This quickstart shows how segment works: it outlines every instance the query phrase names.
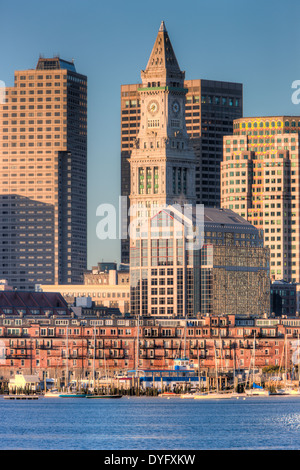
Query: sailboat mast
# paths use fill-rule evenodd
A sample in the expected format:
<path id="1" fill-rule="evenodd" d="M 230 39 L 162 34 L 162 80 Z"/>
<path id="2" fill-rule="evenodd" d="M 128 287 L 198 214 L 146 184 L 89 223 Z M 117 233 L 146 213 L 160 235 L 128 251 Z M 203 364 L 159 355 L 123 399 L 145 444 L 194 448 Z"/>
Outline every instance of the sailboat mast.
<path id="1" fill-rule="evenodd" d="M 138 314 L 137 323 L 137 336 L 136 353 L 136 378 L 138 375 L 139 359 L 139 316 Z"/>
<path id="2" fill-rule="evenodd" d="M 67 319 L 67 323 L 66 340 L 66 350 L 67 348 L 66 355 L 66 386 L 68 387 L 69 380 L 68 375 L 69 377 L 68 366 L 69 353 L 68 346 L 68 330 L 69 322 Z"/>
<path id="3" fill-rule="evenodd" d="M 235 388 L 235 382 L 236 370 L 235 372 L 236 367 L 236 363 L 235 348 L 233 350 L 233 383 Z"/>
<path id="4" fill-rule="evenodd" d="M 95 387 L 95 360 L 95 351 L 96 347 L 95 336 L 96 336 L 95 329 L 95 324 L 94 326 L 94 343 L 93 360 L 93 387 Z"/>
<path id="5" fill-rule="evenodd" d="M 215 356 L 215 368 L 216 380 L 217 394 L 219 391 L 218 376 L 217 358 L 216 349 L 216 342 L 214 342 Z"/>
<path id="6" fill-rule="evenodd" d="M 298 345 L 297 349 L 298 349 L 297 353 L 298 365 L 297 363 L 298 367 L 298 385 L 299 383 L 299 332 L 298 335 Z"/>
<path id="7" fill-rule="evenodd" d="M 182 358 L 186 359 L 186 334 L 187 320 L 185 316 L 185 321 L 184 336 L 184 357 Z"/>
<path id="8" fill-rule="evenodd" d="M 253 354 L 253 382 L 254 384 L 255 370 L 255 348 L 256 344 L 255 346 L 256 338 L 256 331 L 254 331 L 254 339 Z"/>
<path id="9" fill-rule="evenodd" d="M 286 387 L 287 377 L 287 336 L 285 331 L 285 343 L 284 347 L 285 353 L 285 385 Z"/>

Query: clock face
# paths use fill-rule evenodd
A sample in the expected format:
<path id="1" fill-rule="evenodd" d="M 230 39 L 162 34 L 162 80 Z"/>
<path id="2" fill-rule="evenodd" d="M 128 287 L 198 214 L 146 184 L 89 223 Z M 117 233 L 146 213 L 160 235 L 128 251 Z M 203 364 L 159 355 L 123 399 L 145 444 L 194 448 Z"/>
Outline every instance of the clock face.
<path id="1" fill-rule="evenodd" d="M 177 114 L 179 112 L 180 108 L 179 103 L 176 101 L 175 101 L 172 106 L 172 108 L 173 112 Z"/>
<path id="2" fill-rule="evenodd" d="M 153 114 L 154 114 L 158 111 L 159 107 L 157 101 L 151 101 L 148 106 L 148 110 Z"/>

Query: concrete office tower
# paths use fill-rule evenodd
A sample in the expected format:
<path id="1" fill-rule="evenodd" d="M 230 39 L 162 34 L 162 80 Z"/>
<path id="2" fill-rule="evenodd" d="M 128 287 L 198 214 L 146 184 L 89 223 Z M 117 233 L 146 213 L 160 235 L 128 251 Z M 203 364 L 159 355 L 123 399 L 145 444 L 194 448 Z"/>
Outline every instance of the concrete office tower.
<path id="1" fill-rule="evenodd" d="M 242 84 L 202 79 L 194 80 L 184 80 L 183 86 L 187 91 L 185 97 L 185 115 L 186 129 L 192 143 L 196 159 L 195 174 L 195 191 L 196 203 L 203 204 L 208 207 L 220 206 L 220 165 L 223 155 L 223 136 L 232 133 L 233 127 L 233 120 L 243 116 L 243 95 Z M 141 103 L 140 84 L 121 85 L 121 194 L 128 197 L 130 193 L 130 172 L 129 159 L 134 146 L 140 128 L 141 116 Z M 124 263 L 129 263 L 129 239 L 122 239 L 121 244 L 121 258 Z M 123 220 L 125 230 L 129 221 Z"/>
<path id="2" fill-rule="evenodd" d="M 299 164 L 300 160 L 299 145 L 300 116 L 274 116 L 272 117 L 258 117 L 238 119 L 234 121 L 233 135 L 224 137 L 224 155 L 221 167 L 221 203 L 223 208 L 231 209 L 246 219 L 254 226 L 264 231 L 264 244 L 270 248 L 270 274 L 272 279 L 282 280 L 300 283 L 300 232 L 299 205 Z"/>
<path id="3" fill-rule="evenodd" d="M 86 211 L 87 195 L 87 77 L 76 72 L 74 63 L 55 58 L 40 58 L 35 69 L 15 72 L 15 81 L 13 87 L 6 88 L 4 103 L 0 104 L 0 117 L 1 121 L 0 134 L 0 209 L 1 213 L 0 236 L 0 277 L 6 279 L 10 285 L 18 289 L 31 290 L 38 284 L 82 283 L 87 259 Z"/>

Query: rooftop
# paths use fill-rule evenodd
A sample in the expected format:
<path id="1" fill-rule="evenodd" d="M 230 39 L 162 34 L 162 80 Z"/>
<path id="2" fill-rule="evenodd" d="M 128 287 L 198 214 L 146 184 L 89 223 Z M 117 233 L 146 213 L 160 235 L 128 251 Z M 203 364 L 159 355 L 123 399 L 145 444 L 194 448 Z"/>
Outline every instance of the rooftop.
<path id="1" fill-rule="evenodd" d="M 72 62 L 59 58 L 60 57 L 46 58 L 40 57 L 37 64 L 36 69 L 37 70 L 51 70 L 64 69 L 69 70 L 76 73 L 76 69 L 73 60 Z"/>
<path id="2" fill-rule="evenodd" d="M 46 311 L 51 311 L 52 314 L 70 313 L 66 301 L 60 293 L 52 292 L 49 293 L 41 292 L 6 291 L 0 291 L 0 315 L 9 313 L 18 315 L 21 313 L 26 314 L 30 314 L 34 313 L 38 314 L 42 314 Z"/>
<path id="3" fill-rule="evenodd" d="M 234 225 L 238 227 L 243 227 L 257 231 L 257 229 L 250 223 L 238 214 L 229 209 L 204 207 L 204 224 L 206 225 L 210 223 L 224 225 Z"/>

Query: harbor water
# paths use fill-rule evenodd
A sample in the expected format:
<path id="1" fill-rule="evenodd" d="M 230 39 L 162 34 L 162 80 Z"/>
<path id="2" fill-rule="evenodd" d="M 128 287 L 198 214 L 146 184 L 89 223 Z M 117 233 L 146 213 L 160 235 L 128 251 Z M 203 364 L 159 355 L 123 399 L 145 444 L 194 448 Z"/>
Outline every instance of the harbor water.
<path id="1" fill-rule="evenodd" d="M 91 400 L 76 398 L 40 398 L 36 400 L 6 400 L 0 396 L 0 414 L 1 418 L 0 437 L 0 450 L 154 450 L 169 451 L 173 449 L 193 450 L 298 450 L 300 446 L 300 397 L 259 397 L 204 401 L 175 398 L 149 397 L 124 397 L 118 400 Z"/>

